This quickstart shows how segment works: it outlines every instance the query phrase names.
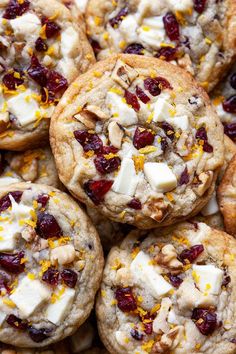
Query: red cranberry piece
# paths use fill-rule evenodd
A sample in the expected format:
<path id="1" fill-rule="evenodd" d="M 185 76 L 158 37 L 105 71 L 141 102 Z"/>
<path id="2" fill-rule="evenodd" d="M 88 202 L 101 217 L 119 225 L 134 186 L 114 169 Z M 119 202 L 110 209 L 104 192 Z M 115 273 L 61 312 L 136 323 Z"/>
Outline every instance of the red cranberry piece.
<path id="1" fill-rule="evenodd" d="M 179 40 L 180 35 L 179 30 L 179 25 L 175 16 L 172 12 L 168 12 L 163 18 L 163 19 L 164 26 L 166 33 L 170 40 L 175 41 Z"/>
<path id="2" fill-rule="evenodd" d="M 35 49 L 39 52 L 43 52 L 48 50 L 48 46 L 45 42 L 40 36 L 36 41 L 35 44 Z"/>
<path id="3" fill-rule="evenodd" d="M 236 123 L 224 123 L 224 133 L 233 140 L 235 140 L 236 138 Z"/>
<path id="4" fill-rule="evenodd" d="M 222 286 L 226 287 L 231 281 L 231 277 L 229 276 L 225 276 L 222 283 Z"/>
<path id="5" fill-rule="evenodd" d="M 139 103 L 136 95 L 127 90 L 125 92 L 125 97 L 127 104 L 131 105 L 132 107 L 135 111 L 139 111 L 140 109 L 140 105 Z"/>
<path id="6" fill-rule="evenodd" d="M 37 202 L 41 204 L 42 208 L 45 208 L 50 198 L 49 195 L 45 194 L 40 194 L 39 196 L 38 194 Z"/>
<path id="7" fill-rule="evenodd" d="M 177 57 L 177 48 L 168 47 L 167 45 L 167 47 L 163 47 L 158 50 L 155 56 L 156 57 L 166 61 L 171 61 L 176 59 Z"/>
<path id="8" fill-rule="evenodd" d="M 141 44 L 137 43 L 133 43 L 133 44 L 128 45 L 124 51 L 124 53 L 129 54 L 143 55 L 144 53 L 144 48 Z"/>
<path id="9" fill-rule="evenodd" d="M 50 329 L 44 328 L 37 329 L 31 326 L 28 328 L 28 332 L 30 337 L 34 342 L 39 343 L 43 341 L 48 338 L 51 331 Z"/>
<path id="10" fill-rule="evenodd" d="M 55 101 L 56 97 L 55 92 L 54 94 L 51 90 L 50 92 L 47 88 L 41 88 L 41 101 L 45 103 L 53 103 Z"/>
<path id="11" fill-rule="evenodd" d="M 7 320 L 6 320 L 9 325 L 14 328 L 20 330 L 26 330 L 28 327 L 28 322 L 21 319 L 12 314 L 8 316 Z"/>
<path id="12" fill-rule="evenodd" d="M 192 320 L 196 321 L 195 324 L 199 330 L 203 335 L 208 335 L 212 334 L 217 327 L 217 314 L 211 310 L 210 309 L 196 308 L 195 308 L 192 313 Z"/>
<path id="13" fill-rule="evenodd" d="M 9 193 L 2 198 L 0 200 L 0 212 L 5 211 L 7 209 L 11 206 L 11 201 L 9 197 L 11 195 L 17 203 L 19 203 L 21 199 L 23 192 L 21 191 L 14 191 Z"/>
<path id="14" fill-rule="evenodd" d="M 196 245 L 182 251 L 179 257 L 182 262 L 186 262 L 184 261 L 187 260 L 191 263 L 193 263 L 199 256 L 204 250 L 204 246 L 200 244 L 198 245 Z"/>
<path id="15" fill-rule="evenodd" d="M 49 91 L 50 92 L 57 93 L 61 91 L 65 91 L 68 86 L 68 82 L 67 81 L 62 75 L 57 72 L 53 70 L 52 70 L 48 72 L 47 79 L 47 84 L 46 86 Z"/>
<path id="16" fill-rule="evenodd" d="M 46 239 L 54 237 L 58 237 L 62 236 L 63 233 L 57 221 L 53 215 L 43 212 L 39 212 L 37 216 L 37 222 L 36 231 L 38 235 L 42 238 Z"/>
<path id="17" fill-rule="evenodd" d="M 162 89 L 173 89 L 171 85 L 168 80 L 162 77 L 157 77 L 156 76 L 155 81 L 158 82 L 159 87 Z"/>
<path id="18" fill-rule="evenodd" d="M 205 127 L 202 127 L 198 129 L 196 133 L 196 138 L 202 140 L 204 142 L 203 147 L 203 151 L 206 152 L 210 153 L 213 152 L 213 147 L 208 143 L 208 139 L 207 134 Z"/>
<path id="19" fill-rule="evenodd" d="M 141 320 L 143 321 L 144 328 L 144 332 L 148 335 L 151 335 L 153 332 L 153 320 L 155 319 L 156 315 L 156 313 L 155 313 L 152 315 L 149 314 L 151 313 L 147 313 Z"/>
<path id="20" fill-rule="evenodd" d="M 87 152 L 91 150 L 95 152 L 96 153 L 98 153 L 102 151 L 103 144 L 102 141 L 97 134 L 93 134 L 89 133 L 85 130 L 78 130 L 73 132 L 76 140 L 81 144 L 85 152 Z"/>
<path id="21" fill-rule="evenodd" d="M 137 150 L 143 148 L 148 145 L 152 145 L 152 144 L 154 140 L 154 135 L 149 130 L 139 127 L 137 127 L 133 138 L 133 144 Z"/>
<path id="22" fill-rule="evenodd" d="M 112 173 L 118 169 L 121 163 L 121 162 L 120 158 L 116 156 L 108 159 L 101 155 L 98 155 L 94 160 L 95 166 L 98 172 L 99 172 L 102 174 Z"/>
<path id="23" fill-rule="evenodd" d="M 236 95 L 232 95 L 234 96 L 231 96 L 225 100 L 222 104 L 224 110 L 229 113 L 236 113 Z"/>
<path id="24" fill-rule="evenodd" d="M 128 7 L 123 7 L 125 8 L 122 8 L 116 16 L 109 20 L 110 25 L 113 27 L 113 28 L 118 26 L 121 21 L 122 23 L 122 21 L 125 17 L 126 16 L 128 15 L 129 11 Z"/>
<path id="25" fill-rule="evenodd" d="M 208 0 L 194 0 L 194 7 L 195 11 L 196 11 L 201 14 L 205 9 L 206 1 Z"/>
<path id="26" fill-rule="evenodd" d="M 109 191 L 113 183 L 113 181 L 109 180 L 90 180 L 84 184 L 84 188 L 85 192 L 95 205 L 99 205 L 104 199 L 105 194 Z"/>
<path id="27" fill-rule="evenodd" d="M 236 338 L 232 339 L 229 341 L 234 344 L 236 344 Z"/>
<path id="28" fill-rule="evenodd" d="M 168 277 L 172 285 L 176 288 L 178 288 L 181 284 L 183 281 L 180 277 L 176 275 L 168 274 Z"/>
<path id="29" fill-rule="evenodd" d="M 130 333 L 132 337 L 136 340 L 141 341 L 143 338 L 144 337 L 142 333 L 141 333 L 136 329 L 132 328 L 134 329 L 131 329 Z"/>
<path id="30" fill-rule="evenodd" d="M 24 0 L 23 2 L 19 2 L 18 0 L 10 0 L 10 1 L 3 15 L 3 18 L 10 19 L 14 19 L 17 17 L 22 15 L 29 9 L 30 3 L 28 0 Z"/>
<path id="31" fill-rule="evenodd" d="M 108 154 L 112 153 L 115 154 L 118 152 L 118 149 L 111 145 L 109 146 L 103 146 L 102 149 L 102 153 L 104 154 Z"/>
<path id="32" fill-rule="evenodd" d="M 145 93 L 139 86 L 136 86 L 136 94 L 141 101 L 145 104 L 149 102 L 150 100 L 150 99 Z"/>
<path id="33" fill-rule="evenodd" d="M 117 304 L 117 305 L 121 311 L 126 312 L 136 311 L 137 307 L 136 301 L 132 292 L 132 289 L 129 287 L 125 287 L 127 288 L 118 288 L 115 293 L 115 297 L 118 303 Z"/>
<path id="34" fill-rule="evenodd" d="M 24 257 L 24 253 L 22 250 L 21 252 L 13 254 L 5 253 L 0 252 L 0 264 L 2 268 L 9 272 L 14 274 L 18 274 L 24 271 L 25 267 L 25 264 L 21 262 Z"/>
<path id="35" fill-rule="evenodd" d="M 151 322 L 149 323 L 144 323 L 144 331 L 147 335 L 151 335 L 153 332 L 153 323 Z"/>
<path id="36" fill-rule="evenodd" d="M 127 204 L 128 206 L 129 207 L 136 210 L 140 210 L 142 209 L 142 205 L 139 199 L 133 198 L 135 199 L 133 199 Z"/>
<path id="37" fill-rule="evenodd" d="M 98 54 L 100 52 L 101 48 L 101 47 L 98 41 L 94 40 L 91 40 L 90 43 L 92 47 L 95 54 Z"/>
<path id="38" fill-rule="evenodd" d="M 46 36 L 48 39 L 58 35 L 61 29 L 59 25 L 55 22 L 45 17 L 43 17 L 42 20 L 42 24 L 45 25 L 45 32 Z"/>
<path id="39" fill-rule="evenodd" d="M 48 71 L 45 67 L 41 65 L 39 61 L 35 55 L 32 55 L 31 60 L 31 64 L 29 68 L 27 70 L 29 76 L 38 84 L 42 87 L 45 87 L 47 83 L 47 75 Z"/>
<path id="40" fill-rule="evenodd" d="M 181 186 L 185 184 L 188 184 L 189 182 L 189 175 L 187 167 L 185 167 L 184 171 L 181 173 L 178 185 Z"/>
<path id="41" fill-rule="evenodd" d="M 52 267 L 50 267 L 43 273 L 42 280 L 44 281 L 49 284 L 49 285 L 54 286 L 58 285 L 59 275 L 59 271 Z"/>
<path id="42" fill-rule="evenodd" d="M 70 269 L 64 269 L 61 273 L 61 277 L 63 280 L 63 281 L 68 287 L 73 288 L 77 285 L 76 284 L 78 276 L 76 272 Z"/>
<path id="43" fill-rule="evenodd" d="M 18 70 L 14 69 L 14 71 L 6 74 L 3 77 L 2 81 L 5 86 L 10 90 L 16 90 L 16 88 L 20 85 L 24 83 L 24 81 L 22 73 Z M 16 74 L 19 74 L 20 76 L 20 78 L 15 77 Z"/>
<path id="44" fill-rule="evenodd" d="M 162 122 L 161 127 L 164 131 L 166 135 L 169 139 L 173 141 L 174 139 L 175 133 L 174 129 L 171 124 L 170 124 L 166 122 Z"/>
<path id="45" fill-rule="evenodd" d="M 230 84 L 233 89 L 236 89 L 236 73 L 233 73 L 230 78 Z"/>
<path id="46" fill-rule="evenodd" d="M 144 81 L 144 86 L 147 91 L 153 96 L 158 96 L 161 92 L 161 87 L 160 89 L 159 84 L 155 79 L 151 78 L 146 78 Z"/>

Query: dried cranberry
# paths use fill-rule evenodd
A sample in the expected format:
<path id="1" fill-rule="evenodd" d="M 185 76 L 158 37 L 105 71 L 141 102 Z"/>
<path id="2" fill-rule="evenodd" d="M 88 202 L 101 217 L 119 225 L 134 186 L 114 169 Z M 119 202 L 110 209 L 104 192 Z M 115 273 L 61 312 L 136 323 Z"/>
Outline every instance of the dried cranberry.
<path id="1" fill-rule="evenodd" d="M 203 142 L 203 151 L 210 153 L 213 152 L 213 147 L 208 143 L 208 139 L 207 134 L 205 127 L 202 127 L 198 129 L 196 133 L 196 138 L 202 140 Z"/>
<path id="2" fill-rule="evenodd" d="M 158 50 L 155 56 L 156 57 L 166 61 L 171 61 L 177 58 L 177 48 L 175 48 L 167 46 L 168 47 L 163 47 Z"/>
<path id="3" fill-rule="evenodd" d="M 22 15 L 29 9 L 30 3 L 28 0 L 25 0 L 20 2 L 17 0 L 10 0 L 10 1 L 2 17 L 8 19 L 14 19 L 17 17 Z"/>
<path id="4" fill-rule="evenodd" d="M 102 149 L 102 153 L 105 154 L 111 154 L 109 153 L 116 154 L 118 151 L 118 149 L 111 145 L 109 146 L 103 146 Z"/>
<path id="5" fill-rule="evenodd" d="M 173 89 L 169 81 L 166 79 L 162 77 L 156 77 L 155 80 L 158 84 L 161 89 Z"/>
<path id="6" fill-rule="evenodd" d="M 68 287 L 73 288 L 77 285 L 76 284 L 78 276 L 76 272 L 70 269 L 64 269 L 61 273 L 61 277 L 63 280 L 63 281 Z"/>
<path id="7" fill-rule="evenodd" d="M 145 93 L 139 86 L 136 86 L 136 94 L 141 101 L 145 104 L 150 101 L 150 99 Z"/>
<path id="8" fill-rule="evenodd" d="M 132 292 L 132 289 L 129 287 L 125 287 L 127 288 L 118 288 L 115 293 L 115 297 L 118 303 L 117 304 L 117 305 L 121 311 L 126 312 L 136 311 L 137 307 L 136 301 Z"/>
<path id="9" fill-rule="evenodd" d="M 190 179 L 187 166 L 186 166 L 183 172 L 181 173 L 178 185 L 181 186 L 185 184 L 188 184 Z"/>
<path id="10" fill-rule="evenodd" d="M 108 159 L 103 156 L 104 155 L 99 155 L 94 159 L 94 163 L 97 170 L 99 172 L 102 174 L 112 173 L 118 169 L 121 163 L 120 157 L 116 156 Z"/>
<path id="11" fill-rule="evenodd" d="M 54 103 L 56 100 L 56 96 L 54 92 L 50 91 L 46 88 L 41 88 L 41 101 L 45 103 Z"/>
<path id="12" fill-rule="evenodd" d="M 222 286 L 225 287 L 231 282 L 231 277 L 229 276 L 225 276 L 222 283 Z"/>
<path id="13" fill-rule="evenodd" d="M 99 42 L 95 40 L 91 40 L 90 43 L 93 49 L 95 54 L 98 54 L 100 52 L 101 48 Z"/>
<path id="14" fill-rule="evenodd" d="M 28 332 L 30 337 L 34 342 L 39 343 L 43 341 L 48 338 L 51 331 L 50 329 L 44 328 L 37 329 L 31 326 L 28 328 Z"/>
<path id="15" fill-rule="evenodd" d="M 155 79 L 151 78 L 146 78 L 144 81 L 144 86 L 147 91 L 153 96 L 158 96 L 161 92 L 161 87 L 160 89 L 159 84 Z"/>
<path id="16" fill-rule="evenodd" d="M 45 42 L 40 36 L 36 41 L 35 44 L 35 49 L 39 52 L 43 52 L 48 50 L 48 46 Z"/>
<path id="17" fill-rule="evenodd" d="M 41 204 L 42 208 L 45 208 L 50 198 L 49 195 L 45 194 L 40 194 L 39 196 L 38 194 L 37 202 Z"/>
<path id="18" fill-rule="evenodd" d="M 122 8 L 116 16 L 109 20 L 110 25 L 113 27 L 113 28 L 118 26 L 121 21 L 122 23 L 122 21 L 125 17 L 126 16 L 128 15 L 129 11 L 128 7 L 123 7 L 125 8 Z"/>
<path id="19" fill-rule="evenodd" d="M 73 132 L 76 140 L 81 144 L 85 152 L 92 151 L 93 151 L 96 153 L 98 153 L 102 151 L 103 144 L 102 141 L 97 134 L 93 134 L 89 133 L 85 130 L 78 130 Z"/>
<path id="20" fill-rule="evenodd" d="M 170 124 L 166 122 L 162 122 L 161 127 L 165 132 L 165 133 L 169 139 L 173 141 L 174 139 L 175 133 L 174 129 L 171 124 Z"/>
<path id="21" fill-rule="evenodd" d="M 205 9 L 206 1 L 208 0 L 194 0 L 194 7 L 195 11 L 196 11 L 201 14 Z"/>
<path id="22" fill-rule="evenodd" d="M 32 79 L 41 86 L 44 87 L 46 86 L 47 82 L 47 75 L 48 71 L 45 67 L 41 65 L 38 59 L 35 55 L 32 55 L 31 60 L 31 64 L 30 66 L 27 70 L 28 74 L 31 78 Z"/>
<path id="23" fill-rule="evenodd" d="M 16 202 L 19 203 L 21 199 L 23 192 L 21 191 L 14 191 L 9 193 L 2 198 L 0 200 L 0 212 L 1 212 L 7 209 L 11 206 L 11 201 L 9 197 L 11 195 Z"/>
<path id="24" fill-rule="evenodd" d="M 143 148 L 148 145 L 152 145 L 152 144 L 154 140 L 154 136 L 151 131 L 148 130 L 140 127 L 137 127 L 133 138 L 133 144 L 137 150 Z"/>
<path id="25" fill-rule="evenodd" d="M 20 330 L 26 330 L 28 327 L 28 322 L 21 319 L 12 314 L 8 316 L 7 320 L 6 320 L 9 325 L 14 328 Z"/>
<path id="26" fill-rule="evenodd" d="M 165 137 L 161 137 L 161 148 L 163 152 L 165 152 L 168 146 L 168 143 L 166 138 Z"/>
<path id="27" fill-rule="evenodd" d="M 231 96 L 225 100 L 222 104 L 224 110 L 229 113 L 236 113 L 236 95 L 232 95 L 234 96 Z"/>
<path id="28" fill-rule="evenodd" d="M 132 337 L 136 340 L 141 341 L 143 338 L 144 337 L 142 333 L 141 333 L 136 329 L 132 328 L 134 329 L 131 329 L 130 333 Z"/>
<path id="29" fill-rule="evenodd" d="M 46 36 L 48 39 L 58 35 L 61 29 L 59 25 L 53 21 L 50 20 L 44 17 L 42 20 L 42 24 L 45 25 L 45 32 Z"/>
<path id="30" fill-rule="evenodd" d="M 175 41 L 179 40 L 180 35 L 179 30 L 179 25 L 175 16 L 172 12 L 168 12 L 163 18 L 163 19 L 164 26 L 166 33 L 170 40 Z"/>
<path id="31" fill-rule="evenodd" d="M 139 111 L 140 109 L 140 105 L 139 103 L 136 95 L 127 90 L 125 90 L 125 97 L 127 104 L 131 105 L 132 107 L 135 111 Z"/>
<path id="32" fill-rule="evenodd" d="M 142 205 L 139 199 L 135 198 L 133 199 L 127 204 L 128 206 L 129 207 L 136 210 L 140 210 L 142 209 Z"/>
<path id="33" fill-rule="evenodd" d="M 24 257 L 24 253 L 22 250 L 21 252 L 13 254 L 5 253 L 0 252 L 0 264 L 2 268 L 9 272 L 14 274 L 18 274 L 24 271 L 25 267 L 25 264 L 21 262 Z"/>
<path id="34" fill-rule="evenodd" d="M 63 234 L 61 229 L 57 221 L 53 215 L 43 212 L 39 212 L 37 216 L 37 222 L 36 231 L 38 235 L 42 238 L 46 239 L 54 237 L 59 237 Z"/>
<path id="35" fill-rule="evenodd" d="M 141 44 L 137 43 L 133 43 L 133 44 L 128 45 L 124 51 L 124 53 L 129 54 L 143 55 L 144 53 L 144 48 Z"/>
<path id="36" fill-rule="evenodd" d="M 23 73 L 18 70 L 14 69 L 15 70 L 4 75 L 2 81 L 5 86 L 10 90 L 16 90 L 16 88 L 24 83 L 24 79 L 22 74 Z"/>
<path id="37" fill-rule="evenodd" d="M 195 308 L 192 313 L 192 320 L 196 321 L 195 323 L 200 332 L 204 335 L 207 335 L 212 334 L 217 327 L 217 314 L 211 310 L 210 309 L 196 308 Z"/>
<path id="38" fill-rule="evenodd" d="M 233 73 L 230 78 L 230 84 L 232 88 L 236 89 L 236 73 Z"/>
<path id="39" fill-rule="evenodd" d="M 224 123 L 224 132 L 227 136 L 233 140 L 235 140 L 236 138 L 236 123 Z"/>
<path id="40" fill-rule="evenodd" d="M 236 338 L 232 339 L 229 341 L 234 344 L 236 344 Z"/>
<path id="41" fill-rule="evenodd" d="M 178 288 L 181 284 L 183 282 L 183 278 L 182 280 L 179 276 L 176 275 L 168 274 L 168 277 L 172 285 L 176 288 Z"/>
<path id="42" fill-rule="evenodd" d="M 109 180 L 90 180 L 84 184 L 84 188 L 85 192 L 95 205 L 99 205 L 104 199 L 105 194 L 109 191 L 113 183 L 113 181 Z"/>
<path id="43" fill-rule="evenodd" d="M 46 86 L 49 91 L 49 92 L 53 92 L 54 94 L 66 90 L 68 86 L 68 83 L 66 79 L 62 75 L 57 72 L 53 70 L 52 70 L 48 72 L 47 77 L 47 82 Z"/>
<path id="44" fill-rule="evenodd" d="M 195 245 L 191 247 L 188 249 L 183 250 L 179 256 L 179 257 L 182 262 L 186 262 L 184 261 L 187 260 L 191 263 L 193 263 L 199 256 L 204 250 L 204 246 L 200 244 L 199 245 Z"/>
<path id="45" fill-rule="evenodd" d="M 45 282 L 53 286 L 54 286 L 58 285 L 59 275 L 59 271 L 52 267 L 50 267 L 43 273 L 42 280 Z"/>
<path id="46" fill-rule="evenodd" d="M 144 331 L 147 335 L 151 335 L 153 332 L 153 322 L 148 322 L 150 323 L 143 323 L 144 327 Z"/>

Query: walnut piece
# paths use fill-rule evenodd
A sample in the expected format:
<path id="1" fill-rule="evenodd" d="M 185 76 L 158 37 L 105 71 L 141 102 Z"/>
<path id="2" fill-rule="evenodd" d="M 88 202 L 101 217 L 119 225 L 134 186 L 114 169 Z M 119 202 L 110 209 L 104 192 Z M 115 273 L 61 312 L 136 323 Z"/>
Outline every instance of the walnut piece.
<path id="1" fill-rule="evenodd" d="M 118 60 L 112 73 L 111 78 L 116 82 L 122 87 L 125 89 L 128 89 L 131 84 L 138 75 L 138 72 L 131 67 L 120 60 Z"/>
<path id="2" fill-rule="evenodd" d="M 75 249 L 73 245 L 63 245 L 65 246 L 60 246 L 55 248 L 51 250 L 50 260 L 51 260 L 52 265 L 56 265 L 58 263 L 59 265 L 63 265 L 71 263 L 74 261 L 76 254 L 76 253 Z"/>
<path id="3" fill-rule="evenodd" d="M 114 122 L 114 121 L 110 123 L 108 127 L 109 137 L 109 139 L 112 145 L 115 147 L 119 149 L 121 147 L 122 141 L 124 134 L 124 132 L 117 122 Z"/>
<path id="4" fill-rule="evenodd" d="M 211 186 L 213 178 L 213 172 L 211 171 L 207 171 L 209 172 L 202 172 L 198 177 L 200 183 L 196 189 L 196 191 L 197 195 L 201 197 L 209 188 Z"/>
<path id="5" fill-rule="evenodd" d="M 155 261 L 160 265 L 166 268 L 172 273 L 176 274 L 180 273 L 183 269 L 183 265 L 182 262 L 179 261 L 177 257 L 177 253 L 173 245 L 167 243 L 155 257 Z"/>
<path id="6" fill-rule="evenodd" d="M 184 331 L 184 327 L 182 326 L 177 326 L 169 331 L 168 333 L 162 335 L 160 341 L 156 342 L 153 347 L 152 352 L 152 354 L 157 353 L 169 353 L 169 351 L 174 349 L 178 344 L 180 341 L 182 334 L 183 336 Z"/>

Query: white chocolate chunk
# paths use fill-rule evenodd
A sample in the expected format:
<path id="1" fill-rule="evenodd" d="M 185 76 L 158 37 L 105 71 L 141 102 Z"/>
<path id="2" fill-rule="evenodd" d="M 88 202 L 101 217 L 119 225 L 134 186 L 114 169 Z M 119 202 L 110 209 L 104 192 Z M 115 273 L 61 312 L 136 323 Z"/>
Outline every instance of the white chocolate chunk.
<path id="1" fill-rule="evenodd" d="M 73 56 L 73 55 L 79 44 L 79 36 L 77 32 L 73 27 L 69 27 L 61 32 L 61 52 L 63 56 L 69 57 Z"/>
<path id="2" fill-rule="evenodd" d="M 168 332 L 170 328 L 168 323 L 167 322 L 168 313 L 170 308 L 172 304 L 171 300 L 167 297 L 165 298 L 163 298 L 161 303 L 161 307 L 153 323 L 153 331 L 158 334 L 161 333 L 166 333 Z"/>
<path id="3" fill-rule="evenodd" d="M 44 302 L 50 299 L 51 292 L 47 287 L 38 280 L 32 280 L 25 276 L 20 282 L 18 286 L 14 292 L 10 295 L 10 299 L 15 303 L 19 310 L 22 318 L 26 318 L 36 311 Z"/>
<path id="4" fill-rule="evenodd" d="M 233 118 L 233 114 L 229 113 L 226 112 L 223 108 L 222 104 L 221 103 L 219 104 L 215 107 L 216 109 L 216 111 L 222 123 L 223 122 L 231 122 L 232 118 Z"/>
<path id="5" fill-rule="evenodd" d="M 143 287 L 149 291 L 154 298 L 158 298 L 168 293 L 173 287 L 158 273 L 159 267 L 151 264 L 151 258 L 146 254 L 142 251 L 140 251 L 132 262 L 130 266 L 130 270 L 135 280 L 139 285 Z"/>
<path id="6" fill-rule="evenodd" d="M 184 116 L 176 116 L 171 118 L 167 120 L 169 124 L 170 123 L 174 127 L 183 131 L 185 131 L 189 129 L 189 120 L 187 115 L 182 115 Z"/>
<path id="7" fill-rule="evenodd" d="M 16 37 L 27 37 L 31 36 L 38 37 L 41 27 L 41 22 L 39 18 L 35 15 L 30 13 L 27 13 L 12 20 L 10 20 L 10 23 Z"/>
<path id="8" fill-rule="evenodd" d="M 168 101 L 168 97 L 163 95 L 164 96 L 159 96 L 157 100 L 154 104 L 153 117 L 153 121 L 156 122 L 162 122 L 171 118 L 174 108 Z"/>
<path id="9" fill-rule="evenodd" d="M 136 31 L 138 27 L 138 24 L 134 15 L 133 14 L 125 17 L 122 21 L 119 27 L 119 30 L 122 34 L 126 42 L 131 43 L 137 41 L 137 35 Z"/>
<path id="10" fill-rule="evenodd" d="M 184 12 L 192 10 L 193 6 L 193 0 L 177 0 L 179 1 L 173 0 L 168 0 L 169 5 L 172 11 L 177 11 Z"/>
<path id="11" fill-rule="evenodd" d="M 31 214 L 34 210 L 34 209 L 20 202 L 19 204 L 17 203 L 16 202 L 14 198 L 10 195 L 9 197 L 11 201 L 11 214 L 14 220 L 18 220 L 28 218 L 26 219 L 31 219 Z"/>
<path id="12" fill-rule="evenodd" d="M 204 217 L 205 216 L 213 215 L 219 211 L 219 208 L 218 203 L 216 198 L 216 194 L 214 193 L 212 197 L 206 205 L 201 211 L 201 213 Z"/>
<path id="13" fill-rule="evenodd" d="M 159 47 L 162 42 L 164 42 L 165 38 L 165 31 L 162 16 L 154 16 L 156 17 L 145 18 L 143 21 L 142 25 L 137 31 L 139 35 L 139 39 L 149 45 L 153 47 Z"/>
<path id="14" fill-rule="evenodd" d="M 67 312 L 70 310 L 73 303 L 74 298 L 75 294 L 75 290 L 70 288 L 66 288 L 60 298 L 56 300 L 56 302 L 49 305 L 46 311 L 46 318 L 51 322 L 55 324 L 58 324 L 63 321 L 66 316 Z"/>
<path id="15" fill-rule="evenodd" d="M 10 99 L 7 101 L 8 105 L 9 112 L 13 114 L 19 121 L 22 127 L 26 126 L 31 123 L 35 122 L 36 118 L 36 113 L 39 112 L 39 106 L 37 102 L 32 97 L 33 92 L 29 89 L 26 90 L 26 91 L 14 96 Z"/>
<path id="16" fill-rule="evenodd" d="M 220 292 L 224 274 L 223 270 L 222 270 L 218 268 L 213 265 L 195 265 L 194 263 L 193 268 L 193 272 L 195 272 L 194 281 L 197 277 L 197 281 L 196 284 L 200 291 L 210 294 L 218 295 Z"/>
<path id="17" fill-rule="evenodd" d="M 2 177 L 0 177 L 0 187 L 8 185 L 15 183 L 17 183 L 21 181 L 21 179 L 19 178 L 4 176 Z"/>
<path id="18" fill-rule="evenodd" d="M 171 309 L 169 312 L 167 321 L 171 324 L 177 324 L 178 326 L 179 322 L 174 311 L 174 310 Z"/>
<path id="19" fill-rule="evenodd" d="M 53 266 L 57 264 L 62 265 L 68 264 L 74 261 L 76 252 L 75 253 L 75 249 L 73 245 L 65 245 L 54 248 L 51 251 L 50 259 Z"/>
<path id="20" fill-rule="evenodd" d="M 106 104 L 110 110 L 113 116 L 117 119 L 116 121 L 122 125 L 125 126 L 129 126 L 137 123 L 137 115 L 133 108 L 130 107 L 127 103 L 122 100 L 122 97 L 117 94 L 113 92 L 108 92 L 107 95 L 106 100 Z"/>
<path id="21" fill-rule="evenodd" d="M 151 186 L 155 191 L 165 193 L 174 189 L 177 185 L 177 179 L 176 177 L 170 168 L 164 163 L 163 163 L 148 162 L 144 164 L 144 173 L 147 179 Z"/>
<path id="22" fill-rule="evenodd" d="M 85 11 L 87 4 L 88 0 L 75 0 L 75 3 L 76 5 L 79 9 L 80 10 L 83 12 L 85 12 Z"/>
<path id="23" fill-rule="evenodd" d="M 120 169 L 118 174 L 114 181 L 113 186 L 112 184 L 112 189 L 114 192 L 127 195 L 132 196 L 134 195 L 139 181 L 139 177 L 136 174 L 135 166 L 133 160 L 129 158 L 124 158 L 122 161 Z"/>

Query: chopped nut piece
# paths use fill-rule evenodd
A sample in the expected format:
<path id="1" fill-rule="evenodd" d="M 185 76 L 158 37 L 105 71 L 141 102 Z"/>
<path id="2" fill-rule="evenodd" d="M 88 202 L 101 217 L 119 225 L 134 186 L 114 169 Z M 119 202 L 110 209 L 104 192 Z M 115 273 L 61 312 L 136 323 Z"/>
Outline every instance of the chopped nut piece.
<path id="1" fill-rule="evenodd" d="M 28 242 L 30 242 L 34 240 L 36 236 L 36 233 L 34 229 L 32 228 L 34 227 L 28 226 L 22 231 L 22 238 L 26 240 Z"/>
<path id="2" fill-rule="evenodd" d="M 177 326 L 169 331 L 169 333 L 165 334 L 163 334 L 159 342 L 158 342 L 153 346 L 152 353 L 169 353 L 169 351 L 173 349 L 177 346 L 180 341 L 180 338 L 183 334 L 184 327 L 182 326 Z"/>
<path id="3" fill-rule="evenodd" d="M 76 254 L 75 249 L 73 245 L 64 245 L 66 246 L 62 246 L 56 247 L 57 248 L 51 250 L 50 260 L 51 260 L 52 265 L 56 265 L 57 263 L 61 265 L 63 265 L 71 263 L 74 261 Z"/>
<path id="4" fill-rule="evenodd" d="M 167 244 L 161 249 L 160 253 L 156 255 L 155 260 L 158 264 L 168 268 L 171 272 L 172 273 L 177 274 L 183 270 L 183 265 L 177 258 L 177 253 L 173 245 L 169 244 Z"/>
<path id="5" fill-rule="evenodd" d="M 138 75 L 137 71 L 120 60 L 118 60 L 112 73 L 111 78 L 121 86 L 125 89 L 128 89 L 130 85 Z"/>
<path id="6" fill-rule="evenodd" d="M 109 137 L 109 139 L 112 145 L 117 148 L 120 148 L 122 143 L 122 139 L 124 135 L 124 131 L 121 128 L 117 123 L 113 121 L 113 122 L 110 123 L 108 127 Z"/>
<path id="7" fill-rule="evenodd" d="M 204 192 L 205 193 L 212 183 L 213 176 L 213 172 L 209 171 L 208 172 L 204 172 L 202 173 L 198 176 L 199 180 L 202 183 L 196 188 L 196 192 L 198 196 L 203 196 Z"/>

